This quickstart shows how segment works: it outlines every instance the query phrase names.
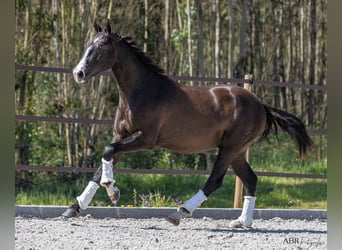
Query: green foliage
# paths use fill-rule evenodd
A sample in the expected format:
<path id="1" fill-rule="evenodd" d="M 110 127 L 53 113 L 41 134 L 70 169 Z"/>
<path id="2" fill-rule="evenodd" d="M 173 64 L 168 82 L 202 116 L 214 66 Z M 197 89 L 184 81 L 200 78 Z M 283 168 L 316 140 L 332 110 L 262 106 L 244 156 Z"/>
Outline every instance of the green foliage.
<path id="1" fill-rule="evenodd" d="M 181 201 L 170 196 L 162 195 L 158 190 L 154 192 L 155 193 L 150 192 L 147 194 L 137 194 L 137 193 L 136 189 L 133 189 L 133 203 L 135 207 L 176 207 L 180 205 Z"/>
<path id="2" fill-rule="evenodd" d="M 154 206 L 158 207 L 167 206 L 175 207 L 193 196 L 205 183 L 207 176 L 171 175 L 145 175 L 123 174 L 116 176 L 116 182 L 122 194 L 117 206 Z M 327 209 L 327 180 L 283 178 L 267 177 L 259 177 L 257 192 L 257 208 L 287 208 L 310 209 Z M 87 182 L 75 176 L 65 175 L 63 179 L 55 175 L 50 182 L 42 182 L 36 181 L 33 187 L 24 189 L 20 188 L 16 188 L 16 204 L 37 205 L 70 205 L 75 202 L 75 197 L 81 193 Z M 228 208 L 233 207 L 235 180 L 234 176 L 226 176 L 221 187 L 211 195 L 207 201 L 202 204 L 202 207 L 215 208 Z M 104 188 L 100 188 L 96 194 L 91 205 L 104 206 L 112 206 Z"/>
<path id="3" fill-rule="evenodd" d="M 127 167 L 135 169 L 136 168 L 150 169 L 154 168 L 163 169 L 168 169 L 169 167 L 169 152 L 166 151 L 161 149 L 157 149 L 152 151 L 140 152 L 128 153 L 124 155 L 118 164 L 118 168 L 122 167 L 123 168 L 127 168 Z"/>
<path id="4" fill-rule="evenodd" d="M 327 174 L 327 143 L 325 135 L 320 143 L 318 136 L 312 136 L 314 143 L 314 145 L 308 158 L 303 160 L 298 159 L 298 152 L 296 146 L 291 138 L 287 134 L 281 133 L 278 141 L 274 135 L 270 136 L 269 140 L 255 143 L 250 149 L 249 157 L 250 161 L 250 164 L 255 171 L 296 173 L 311 174 Z"/>
<path id="5" fill-rule="evenodd" d="M 292 208 L 315 209 L 321 208 L 322 209 L 327 209 L 327 180 L 306 180 L 290 178 L 278 178 L 260 177 L 259 182 L 257 199 L 258 205 L 262 208 L 274 207 L 275 208 Z"/>

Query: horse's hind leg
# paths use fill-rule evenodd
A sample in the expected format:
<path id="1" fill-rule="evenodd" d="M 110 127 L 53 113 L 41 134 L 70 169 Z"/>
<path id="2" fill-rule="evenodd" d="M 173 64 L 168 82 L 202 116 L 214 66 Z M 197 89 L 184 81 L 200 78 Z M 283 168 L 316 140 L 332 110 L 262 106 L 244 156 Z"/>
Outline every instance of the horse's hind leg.
<path id="1" fill-rule="evenodd" d="M 252 225 L 253 217 L 255 202 L 256 197 L 255 197 L 257 182 L 257 177 L 251 168 L 246 159 L 246 151 L 237 157 L 231 164 L 232 168 L 235 173 L 241 180 L 244 186 L 246 195 L 244 197 L 244 202 L 242 212 L 239 218 L 235 220 L 230 223 L 230 227 L 249 227 Z"/>
<path id="2" fill-rule="evenodd" d="M 179 225 L 181 218 L 190 217 L 195 209 L 206 200 L 209 195 L 221 186 L 224 176 L 229 165 L 229 160 L 232 155 L 229 151 L 224 149 L 220 149 L 218 155 L 211 173 L 203 189 L 198 191 L 195 195 L 184 204 L 180 206 L 180 208 L 175 212 L 169 215 L 167 218 L 168 221 L 175 225 Z"/>

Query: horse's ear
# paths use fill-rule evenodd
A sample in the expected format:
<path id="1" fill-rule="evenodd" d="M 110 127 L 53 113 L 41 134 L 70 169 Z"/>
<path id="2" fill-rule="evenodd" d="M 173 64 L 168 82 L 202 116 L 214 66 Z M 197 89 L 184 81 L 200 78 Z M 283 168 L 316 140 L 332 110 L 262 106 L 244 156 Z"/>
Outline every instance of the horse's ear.
<path id="1" fill-rule="evenodd" d="M 97 22 L 97 18 L 95 18 L 94 21 L 94 23 L 93 23 L 95 31 L 98 33 L 102 31 L 102 29 L 98 23 Z"/>
<path id="2" fill-rule="evenodd" d="M 111 19 L 107 19 L 106 29 L 109 34 L 113 33 L 112 32 L 112 24 L 110 20 Z"/>

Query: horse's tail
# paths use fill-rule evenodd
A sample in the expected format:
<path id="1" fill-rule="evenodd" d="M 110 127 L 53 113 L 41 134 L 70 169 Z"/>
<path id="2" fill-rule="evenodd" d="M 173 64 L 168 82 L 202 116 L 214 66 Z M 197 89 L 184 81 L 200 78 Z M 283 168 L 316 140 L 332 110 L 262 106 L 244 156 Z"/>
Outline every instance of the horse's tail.
<path id="1" fill-rule="evenodd" d="M 309 150 L 313 143 L 307 132 L 304 124 L 299 118 L 292 114 L 282 110 L 272 107 L 268 105 L 264 104 L 266 115 L 266 125 L 264 130 L 261 136 L 261 139 L 266 138 L 273 131 L 277 137 L 278 131 L 278 126 L 284 131 L 288 133 L 295 141 L 297 145 L 299 153 L 299 157 L 303 157 L 307 155 Z"/>

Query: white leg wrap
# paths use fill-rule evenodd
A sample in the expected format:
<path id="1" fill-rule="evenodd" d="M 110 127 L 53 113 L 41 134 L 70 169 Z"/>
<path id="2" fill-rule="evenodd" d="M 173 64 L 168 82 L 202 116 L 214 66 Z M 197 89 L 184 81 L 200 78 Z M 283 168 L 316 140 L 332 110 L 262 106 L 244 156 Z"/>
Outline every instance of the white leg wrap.
<path id="1" fill-rule="evenodd" d="M 253 217 L 254 210 L 256 197 L 252 196 L 244 196 L 244 202 L 242 212 L 240 217 L 239 218 L 239 222 L 240 220 L 241 224 L 247 227 L 249 227 L 252 225 Z"/>
<path id="2" fill-rule="evenodd" d="M 106 186 L 106 184 L 113 183 L 115 182 L 113 176 L 113 168 L 112 164 L 113 160 L 107 161 L 106 160 L 102 158 L 102 174 L 100 183 L 102 186 Z"/>
<path id="3" fill-rule="evenodd" d="M 99 187 L 99 185 L 93 181 L 90 181 L 85 189 L 82 193 L 81 195 L 76 198 L 78 202 L 81 209 L 87 209 L 88 205 L 91 201 L 96 192 Z"/>
<path id="4" fill-rule="evenodd" d="M 190 212 L 190 214 L 202 203 L 207 200 L 207 196 L 204 194 L 202 190 L 199 190 L 196 194 L 183 205 L 180 207 L 183 207 Z"/>

